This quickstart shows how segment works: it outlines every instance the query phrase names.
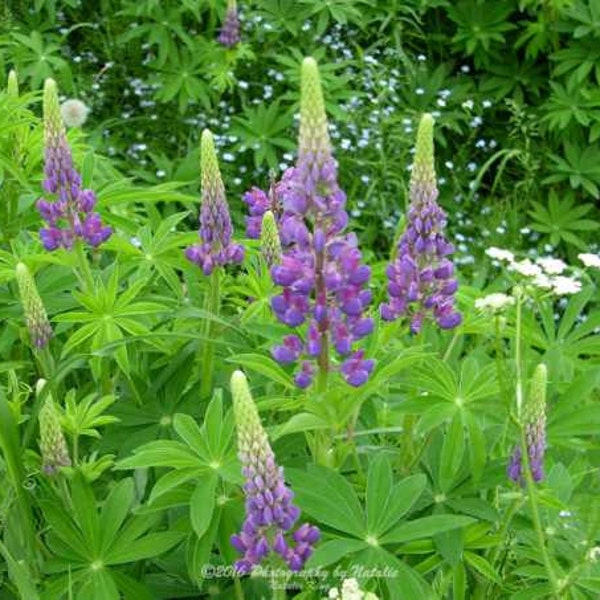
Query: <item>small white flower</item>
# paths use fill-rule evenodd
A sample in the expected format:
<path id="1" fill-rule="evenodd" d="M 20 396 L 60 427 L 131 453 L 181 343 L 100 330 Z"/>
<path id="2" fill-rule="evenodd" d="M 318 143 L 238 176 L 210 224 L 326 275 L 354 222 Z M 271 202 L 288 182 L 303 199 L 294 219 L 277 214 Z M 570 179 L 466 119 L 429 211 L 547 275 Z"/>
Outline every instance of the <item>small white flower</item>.
<path id="1" fill-rule="evenodd" d="M 535 276 L 531 283 L 536 287 L 547 290 L 553 288 L 553 280 L 545 274 L 542 274 Z"/>
<path id="2" fill-rule="evenodd" d="M 514 263 L 514 254 L 507 250 L 495 247 L 490 247 L 485 250 L 485 254 L 494 259 L 502 261 L 506 261 L 510 263 Z"/>
<path id="3" fill-rule="evenodd" d="M 556 275 L 560 274 L 567 268 L 567 264 L 562 261 L 562 260 L 551 257 L 542 257 L 537 259 L 537 264 L 539 264 L 545 272 L 551 275 Z"/>
<path id="4" fill-rule="evenodd" d="M 425 91 L 423 88 L 419 87 L 420 88 L 416 88 L 415 93 L 418 95 L 422 95 L 426 92 Z"/>
<path id="5" fill-rule="evenodd" d="M 587 267 L 600 268 L 600 255 L 589 253 L 582 253 L 578 255 L 579 260 Z"/>
<path id="6" fill-rule="evenodd" d="M 446 168 L 449 168 L 447 169 L 452 170 L 454 167 L 454 165 L 452 161 L 446 161 L 445 164 Z"/>
<path id="7" fill-rule="evenodd" d="M 423 62 L 427 60 L 425 55 L 421 54 L 420 53 L 417 57 L 417 60 L 421 62 Z"/>
<path id="8" fill-rule="evenodd" d="M 489 100 L 487 99 L 482 101 L 482 107 L 485 108 L 489 108 L 492 106 L 492 102 Z"/>
<path id="9" fill-rule="evenodd" d="M 334 600 L 338 598 L 339 598 L 339 592 L 337 588 L 331 588 L 328 593 L 328 598 Z"/>
<path id="10" fill-rule="evenodd" d="M 468 99 L 461 104 L 462 107 L 468 110 L 472 110 L 474 106 L 474 103 L 472 99 Z"/>
<path id="11" fill-rule="evenodd" d="M 597 562 L 600 558 L 600 546 L 594 546 L 587 551 L 586 558 L 591 562 Z"/>
<path id="12" fill-rule="evenodd" d="M 90 110 L 85 103 L 77 99 L 69 99 L 62 103 L 60 108 L 62 119 L 67 127 L 81 127 L 87 119 Z"/>
<path id="13" fill-rule="evenodd" d="M 446 101 L 444 99 L 440 98 L 437 101 L 437 105 L 441 107 L 445 107 L 446 105 Z"/>
<path id="14" fill-rule="evenodd" d="M 574 294 L 578 293 L 581 289 L 581 283 L 575 279 L 569 277 L 561 276 L 557 276 L 552 280 L 553 290 L 556 294 L 561 295 Z"/>
<path id="15" fill-rule="evenodd" d="M 495 313 L 500 311 L 509 306 L 514 305 L 515 301 L 514 297 L 508 295 L 503 293 L 493 293 L 476 300 L 475 303 L 475 308 L 482 311 Z"/>
<path id="16" fill-rule="evenodd" d="M 539 266 L 535 264 L 529 259 L 525 259 L 511 264 L 511 269 L 524 276 L 529 277 L 538 277 L 543 274 L 542 270 Z"/>
<path id="17" fill-rule="evenodd" d="M 461 68 L 460 68 L 463 73 L 469 73 L 470 71 L 470 69 L 469 65 L 462 65 Z"/>

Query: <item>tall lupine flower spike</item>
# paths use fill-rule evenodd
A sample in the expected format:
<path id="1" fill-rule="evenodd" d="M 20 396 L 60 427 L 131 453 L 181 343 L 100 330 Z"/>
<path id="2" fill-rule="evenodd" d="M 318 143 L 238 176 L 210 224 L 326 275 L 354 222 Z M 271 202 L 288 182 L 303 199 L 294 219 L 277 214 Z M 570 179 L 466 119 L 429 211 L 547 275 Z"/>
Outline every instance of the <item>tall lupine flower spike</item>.
<path id="1" fill-rule="evenodd" d="M 240 42 L 240 25 L 237 8 L 236 0 L 228 0 L 227 10 L 225 18 L 217 41 L 224 46 L 228 47 L 232 47 Z"/>
<path id="2" fill-rule="evenodd" d="M 243 247 L 232 242 L 232 236 L 233 230 L 223 183 L 219 167 L 212 134 L 206 128 L 201 135 L 201 191 L 202 201 L 200 215 L 200 232 L 201 244 L 189 247 L 186 251 L 187 258 L 201 267 L 205 275 L 210 275 L 215 268 L 230 263 L 239 263 L 243 260 L 244 252 Z"/>
<path id="3" fill-rule="evenodd" d="M 333 349 L 341 359 L 340 372 L 350 385 L 359 386 L 366 382 L 374 366 L 373 360 L 365 360 L 363 350 L 353 351 L 353 343 L 369 334 L 373 328 L 372 320 L 363 316 L 363 312 L 371 300 L 371 291 L 365 288 L 370 277 L 370 268 L 362 263 L 355 234 L 343 234 L 349 218 L 345 210 L 346 196 L 337 183 L 337 164 L 332 155 L 327 120 L 317 64 L 312 58 L 306 58 L 302 64 L 300 116 L 299 152 L 295 168 L 287 171 L 277 190 L 282 199 L 283 213 L 279 222 L 283 254 L 281 263 L 271 269 L 273 281 L 283 287 L 283 292 L 272 299 L 272 307 L 279 320 L 293 328 L 307 323 L 305 340 L 294 334 L 284 337 L 283 344 L 273 349 L 274 358 L 283 363 L 291 363 L 303 358 L 296 376 L 297 385 L 304 388 L 310 385 L 318 369 L 321 382 L 334 367 L 331 358 Z"/>
<path id="4" fill-rule="evenodd" d="M 61 427 L 59 414 L 52 398 L 48 395 L 39 413 L 39 419 L 40 437 L 39 444 L 42 456 L 42 469 L 46 474 L 51 476 L 57 473 L 58 467 L 71 466 L 71 461 L 64 436 Z"/>
<path id="5" fill-rule="evenodd" d="M 274 455 L 250 392 L 245 375 L 240 371 L 235 371 L 231 379 L 231 387 L 238 442 L 238 455 L 243 467 L 246 516 L 240 533 L 231 537 L 232 545 L 245 556 L 234 565 L 239 573 L 248 573 L 272 552 L 278 554 L 294 572 L 300 570 L 312 553 L 314 544 L 318 541 L 320 534 L 317 528 L 305 523 L 295 530 L 290 539 L 286 539 L 300 515 L 300 511 L 293 503 L 293 492 L 285 485 L 283 468 L 277 466 Z"/>
<path id="6" fill-rule="evenodd" d="M 14 69 L 10 69 L 8 76 L 7 87 L 7 92 L 8 96 L 15 98 L 19 97 L 19 90 L 17 73 Z"/>
<path id="7" fill-rule="evenodd" d="M 278 229 L 273 212 L 269 210 L 263 215 L 260 239 L 261 252 L 264 259 L 269 267 L 280 263 L 281 259 L 281 243 Z"/>
<path id="8" fill-rule="evenodd" d="M 525 430 L 525 440 L 527 451 L 529 467 L 534 482 L 540 482 L 544 476 L 544 467 L 543 462 L 546 444 L 545 426 L 546 422 L 546 404 L 547 370 L 546 365 L 542 363 L 537 366 L 532 378 L 529 396 L 525 405 L 523 419 Z M 521 444 L 517 444 L 513 452 L 508 468 L 508 475 L 510 479 L 523 485 L 524 481 L 523 470 L 523 460 Z"/>
<path id="9" fill-rule="evenodd" d="M 434 120 L 430 114 L 424 114 L 419 125 L 415 155 L 410 184 L 410 205 L 408 210 L 406 228 L 398 243 L 395 260 L 387 267 L 389 302 L 381 306 L 381 318 L 391 321 L 406 314 L 410 319 L 410 326 L 413 333 L 419 332 L 425 317 L 430 313 L 441 328 L 450 329 L 460 324 L 462 318 L 455 308 L 455 294 L 457 287 L 453 264 L 447 257 L 455 251 L 445 236 L 446 215 L 437 202 L 438 193 L 435 176 L 433 134 Z"/>
<path id="10" fill-rule="evenodd" d="M 55 196 L 55 201 L 38 200 L 37 208 L 49 227 L 40 230 L 41 241 L 47 250 L 54 250 L 62 246 L 67 249 L 72 248 L 76 238 L 80 238 L 95 248 L 112 234 L 112 228 L 103 225 L 100 216 L 93 211 L 96 201 L 96 195 L 91 189 L 81 189 L 81 176 L 74 167 L 71 150 L 68 144 L 61 115 L 56 83 L 48 78 L 45 82 L 43 103 L 44 111 L 45 174 L 43 186 L 46 193 Z"/>
<path id="11" fill-rule="evenodd" d="M 33 277 L 27 267 L 24 263 L 18 263 L 16 267 L 16 279 L 28 329 L 32 344 L 37 348 L 41 349 L 47 346 L 53 333 L 41 298 L 38 291 Z"/>

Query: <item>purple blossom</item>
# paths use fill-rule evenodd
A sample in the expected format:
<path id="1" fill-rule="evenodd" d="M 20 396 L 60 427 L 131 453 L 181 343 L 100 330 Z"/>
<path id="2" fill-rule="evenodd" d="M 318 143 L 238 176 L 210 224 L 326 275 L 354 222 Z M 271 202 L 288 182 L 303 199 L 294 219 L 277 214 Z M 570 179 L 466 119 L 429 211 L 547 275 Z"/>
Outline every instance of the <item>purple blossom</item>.
<path id="1" fill-rule="evenodd" d="M 56 84 L 51 78 L 45 81 L 44 94 L 44 118 L 45 156 L 43 188 L 46 193 L 56 198 L 52 200 L 38 199 L 37 207 L 41 216 L 48 226 L 40 230 L 40 238 L 45 248 L 51 251 L 60 247 L 71 249 L 76 239 L 82 239 L 90 245 L 96 247 L 108 239 L 112 233 L 112 228 L 103 225 L 99 213 L 92 212 L 96 203 L 95 193 L 89 189 L 82 189 L 80 175 L 73 165 L 72 154 L 66 136 L 60 112 Z"/>
<path id="2" fill-rule="evenodd" d="M 524 419 L 525 441 L 529 467 L 533 481 L 538 482 L 544 478 L 544 456 L 546 445 L 546 436 L 545 432 L 546 418 L 545 410 L 546 405 L 547 370 L 545 364 L 539 364 L 536 369 L 531 380 L 531 390 L 524 409 Z M 524 485 L 523 464 L 523 458 L 521 445 L 516 445 L 511 456 L 507 471 L 508 477 L 514 481 Z"/>
<path id="3" fill-rule="evenodd" d="M 215 268 L 231 263 L 240 263 L 244 256 L 244 251 L 241 245 L 233 243 L 232 238 L 233 229 L 215 149 L 211 131 L 203 130 L 201 144 L 202 198 L 199 234 L 202 242 L 186 249 L 186 257 L 200 267 L 205 275 L 210 275 Z"/>
<path id="4" fill-rule="evenodd" d="M 218 37 L 218 42 L 224 46 L 228 47 L 232 47 L 239 43 L 241 39 L 240 34 L 240 25 L 237 8 L 235 0 L 229 0 L 228 3 L 225 19 Z"/>
<path id="5" fill-rule="evenodd" d="M 420 122 L 410 189 L 410 204 L 407 215 L 406 229 L 398 243 L 396 258 L 387 268 L 389 302 L 381 305 L 381 315 L 384 320 L 392 321 L 406 314 L 409 318 L 412 333 L 418 333 L 426 316 L 431 315 L 441 329 L 452 329 L 462 322 L 461 314 L 455 310 L 455 295 L 458 285 L 454 275 L 454 267 L 448 256 L 454 252 L 454 247 L 445 237 L 446 214 L 437 203 L 438 193 L 433 162 L 433 118 L 426 113 Z"/>
<path id="6" fill-rule="evenodd" d="M 277 466 L 275 458 L 248 387 L 244 373 L 236 370 L 231 379 L 234 412 L 236 421 L 239 457 L 245 481 L 244 487 L 246 515 L 240 533 L 231 537 L 231 544 L 244 556 L 235 565 L 239 572 L 248 573 L 272 552 L 280 556 L 294 572 L 300 570 L 313 551 L 313 547 L 320 537 L 319 529 L 304 522 L 293 534 L 290 540 L 286 538 L 300 516 L 300 510 L 293 503 L 293 493 L 285 484 L 283 468 Z"/>
<path id="7" fill-rule="evenodd" d="M 278 319 L 291 327 L 305 326 L 303 348 L 298 350 L 299 336 L 294 336 L 295 351 L 292 356 L 285 344 L 274 348 L 273 357 L 286 363 L 304 357 L 296 377 L 296 384 L 302 388 L 310 386 L 317 371 L 324 376 L 335 368 L 330 358 L 334 350 L 344 362 L 351 354 L 353 343 L 371 333 L 373 326 L 372 320 L 362 315 L 371 301 L 371 292 L 365 288 L 370 278 L 370 268 L 362 263 L 355 234 L 343 234 L 348 221 L 345 205 L 346 197 L 337 180 L 337 165 L 332 155 L 317 65 L 313 59 L 306 58 L 302 67 L 301 113 L 298 160 L 295 167 L 287 171 L 271 196 L 281 203 L 282 213 L 278 222 L 283 253 L 280 263 L 271 268 L 273 282 L 284 289 L 272 299 L 271 305 Z M 373 367 L 373 362 L 364 360 L 362 351 L 353 355 L 353 361 L 339 370 L 349 385 L 360 385 L 365 382 Z M 250 210 L 261 211 L 268 200 L 256 193 Z"/>

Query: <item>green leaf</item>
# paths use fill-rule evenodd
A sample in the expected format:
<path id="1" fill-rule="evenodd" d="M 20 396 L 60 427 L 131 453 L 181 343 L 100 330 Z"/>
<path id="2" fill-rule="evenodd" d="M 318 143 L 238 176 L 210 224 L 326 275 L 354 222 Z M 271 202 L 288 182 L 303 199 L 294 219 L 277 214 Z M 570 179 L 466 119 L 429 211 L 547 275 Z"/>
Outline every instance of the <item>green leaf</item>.
<path id="1" fill-rule="evenodd" d="M 462 462 L 465 446 L 464 440 L 465 436 L 460 412 L 456 412 L 446 432 L 441 454 L 439 473 L 439 481 L 442 491 L 448 492 L 451 488 Z"/>
<path id="2" fill-rule="evenodd" d="M 241 354 L 227 359 L 227 361 L 260 373 L 266 376 L 269 380 L 277 382 L 289 389 L 295 390 L 296 388 L 290 376 L 271 358 L 263 355 L 255 354 Z"/>
<path id="3" fill-rule="evenodd" d="M 292 469 L 286 470 L 286 475 L 291 481 L 299 507 L 319 521 L 343 532 L 362 538 L 366 536 L 364 517 L 360 503 L 351 485 L 346 479 L 336 472 L 323 466 L 311 465 L 308 472 Z"/>
<path id="4" fill-rule="evenodd" d="M 33 575 L 22 561 L 15 560 L 4 544 L 0 540 L 0 553 L 4 558 L 7 567 L 10 580 L 14 582 L 21 597 L 28 600 L 39 600 L 39 596 L 37 592 L 35 584 L 33 582 Z"/>
<path id="5" fill-rule="evenodd" d="M 170 467 L 178 469 L 181 468 L 201 467 L 205 466 L 203 462 L 199 460 L 198 456 L 189 450 L 187 446 L 177 441 L 165 440 L 157 440 L 144 445 L 134 450 L 134 456 L 129 457 L 119 461 L 115 467 L 116 470 L 132 469 L 144 467 Z"/>
<path id="6" fill-rule="evenodd" d="M 104 553 L 113 543 L 116 535 L 123 523 L 133 502 L 134 494 L 134 486 L 132 478 L 126 478 L 119 482 L 111 491 L 102 508 L 100 516 L 100 533 L 102 541 L 101 548 L 101 553 Z"/>
<path id="7" fill-rule="evenodd" d="M 424 474 L 417 474 L 404 479 L 396 484 L 388 498 L 385 501 L 381 510 L 382 518 L 379 524 L 377 534 L 384 533 L 389 529 L 410 510 L 420 497 L 426 487 L 427 479 Z"/>
<path id="8" fill-rule="evenodd" d="M 303 412 L 294 415 L 273 432 L 270 437 L 274 441 L 280 438 L 293 433 L 323 429 L 329 428 L 330 426 L 323 418 L 312 413 Z"/>
<path id="9" fill-rule="evenodd" d="M 378 525 L 386 516 L 386 506 L 391 492 L 393 480 L 392 469 L 389 460 L 385 454 L 380 454 L 371 464 L 369 468 L 366 494 L 367 526 L 369 533 L 375 533 L 379 532 Z"/>
<path id="10" fill-rule="evenodd" d="M 398 543 L 404 543 L 413 540 L 431 537 L 442 532 L 469 525 L 476 521 L 470 517 L 451 515 L 433 515 L 405 523 L 399 525 L 388 533 L 381 539 L 381 543 L 387 544 Z"/>
<path id="11" fill-rule="evenodd" d="M 192 525 L 199 539 L 205 534 L 208 529 L 213 516 L 216 498 L 216 489 L 219 478 L 215 471 L 209 471 L 200 478 L 191 499 L 190 506 L 190 513 Z"/>
<path id="12" fill-rule="evenodd" d="M 208 462 L 209 460 L 205 439 L 200 428 L 193 417 L 187 414 L 177 413 L 173 419 L 173 426 L 176 432 L 188 446 L 192 450 L 198 455 L 203 462 Z"/>
<path id="13" fill-rule="evenodd" d="M 484 557 L 469 551 L 465 551 L 463 555 L 465 561 L 488 580 L 502 586 L 502 581 L 497 573 L 490 563 Z"/>
<path id="14" fill-rule="evenodd" d="M 367 542 L 360 540 L 345 538 L 339 538 L 319 544 L 307 564 L 307 568 L 325 567 L 338 562 L 342 558 L 368 547 Z"/>
<path id="15" fill-rule="evenodd" d="M 81 474 L 77 473 L 72 481 L 71 488 L 74 515 L 81 529 L 86 544 L 92 553 L 97 553 L 100 548 L 100 522 L 97 511 L 96 500 L 93 494 L 91 487 Z"/>
<path id="16" fill-rule="evenodd" d="M 170 549 L 182 540 L 184 536 L 183 532 L 173 531 L 166 531 L 168 532 L 152 533 L 147 535 L 130 543 L 128 539 L 126 545 L 118 542 L 110 551 L 106 557 L 105 561 L 107 565 L 123 564 L 156 557 Z"/>

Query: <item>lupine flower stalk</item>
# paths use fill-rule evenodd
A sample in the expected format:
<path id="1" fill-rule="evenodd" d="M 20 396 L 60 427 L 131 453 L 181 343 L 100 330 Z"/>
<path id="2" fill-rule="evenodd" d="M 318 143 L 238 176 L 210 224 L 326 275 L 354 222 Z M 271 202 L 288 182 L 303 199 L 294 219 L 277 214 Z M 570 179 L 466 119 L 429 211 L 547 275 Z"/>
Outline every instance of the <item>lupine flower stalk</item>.
<path id="1" fill-rule="evenodd" d="M 394 260 L 387 268 L 389 302 L 381 305 L 381 317 L 389 322 L 403 316 L 408 316 L 412 333 L 418 333 L 426 316 L 431 315 L 440 328 L 449 329 L 456 327 L 463 320 L 454 307 L 457 282 L 454 276 L 454 266 L 448 257 L 455 249 L 445 236 L 446 215 L 437 202 L 438 193 L 434 164 L 433 128 L 435 122 L 430 114 L 424 114 L 418 128 L 416 148 L 410 183 L 410 203 L 407 215 L 406 229 L 399 240 Z"/>
<path id="2" fill-rule="evenodd" d="M 300 510 L 293 503 L 293 492 L 286 486 L 282 467 L 278 467 L 266 433 L 262 426 L 258 412 L 251 395 L 245 375 L 237 370 L 230 379 L 237 433 L 238 453 L 245 481 L 244 485 L 246 514 L 241 532 L 231 538 L 232 545 L 244 555 L 235 565 L 238 572 L 248 573 L 272 553 L 280 556 L 293 572 L 300 570 L 313 551 L 313 547 L 320 537 L 319 529 L 307 523 L 303 524 L 292 533 L 291 532 L 300 515 Z"/>
<path id="3" fill-rule="evenodd" d="M 187 258 L 201 267 L 205 275 L 210 275 L 215 268 L 230 263 L 238 263 L 242 261 L 244 253 L 242 246 L 232 242 L 232 227 L 230 215 L 213 139 L 211 132 L 206 129 L 202 132 L 201 145 L 201 189 L 202 200 L 200 216 L 200 244 L 189 247 L 186 252 Z"/>
<path id="4" fill-rule="evenodd" d="M 283 214 L 279 220 L 280 236 L 283 249 L 281 263 L 271 268 L 273 282 L 283 287 L 283 292 L 272 299 L 272 307 L 278 319 L 293 328 L 307 324 L 304 340 L 297 334 L 286 335 L 281 346 L 273 348 L 273 356 L 281 363 L 301 362 L 295 378 L 296 384 L 303 388 L 310 385 L 318 371 L 320 386 L 324 384 L 330 371 L 338 368 L 349 385 L 360 386 L 366 382 L 374 366 L 373 360 L 365 359 L 363 350 L 353 351 L 353 343 L 367 335 L 373 330 L 373 321 L 362 314 L 371 300 L 371 292 L 366 287 L 370 277 L 370 268 L 362 263 L 355 234 L 343 234 L 349 219 L 345 207 L 346 197 L 337 180 L 337 163 L 333 158 L 324 103 L 317 64 L 312 58 L 306 58 L 302 64 L 301 85 L 299 152 L 295 168 L 288 170 L 276 190 L 282 201 Z M 340 366 L 331 359 L 334 352 L 338 355 Z"/>
<path id="5" fill-rule="evenodd" d="M 544 466 L 543 462 L 546 444 L 546 435 L 545 431 L 546 419 L 546 404 L 547 370 L 546 365 L 542 363 L 537 366 L 532 378 L 529 397 L 525 403 L 523 419 L 524 426 L 525 442 L 530 472 L 534 482 L 540 482 L 544 477 Z M 514 448 L 508 468 L 508 475 L 510 479 L 524 485 L 522 445 L 520 444 Z"/>
<path id="6" fill-rule="evenodd" d="M 48 475 L 55 475 L 59 467 L 71 466 L 71 461 L 64 436 L 62 430 L 58 411 L 51 397 L 47 397 L 39 413 L 39 418 L 40 438 L 39 443 L 42 456 L 42 470 Z"/>
<path id="7" fill-rule="evenodd" d="M 52 329 L 48 319 L 47 314 L 33 277 L 27 267 L 24 263 L 18 263 L 16 267 L 16 279 L 22 304 L 27 326 L 32 344 L 38 349 L 46 348 L 52 336 Z"/>
<path id="8" fill-rule="evenodd" d="M 224 46 L 228 47 L 232 47 L 240 42 L 240 25 L 237 8 L 236 0 L 228 0 L 226 15 L 217 41 Z"/>
<path id="9" fill-rule="evenodd" d="M 103 225 L 99 214 L 93 211 L 96 204 L 96 195 L 91 189 L 81 189 L 81 177 L 73 164 L 72 153 L 67 140 L 61 115 L 56 83 L 48 78 L 45 82 L 43 105 L 44 109 L 45 177 L 42 188 L 48 195 L 53 196 L 54 200 L 39 199 L 37 203 L 38 210 L 48 227 L 40 229 L 40 239 L 47 250 L 54 250 L 60 247 L 70 250 L 78 238 L 94 247 L 105 241 L 112 234 L 112 228 Z"/>
<path id="10" fill-rule="evenodd" d="M 18 98 L 19 94 L 18 78 L 15 70 L 11 69 L 8 74 L 7 87 L 7 95 L 14 98 Z"/>
<path id="11" fill-rule="evenodd" d="M 269 210 L 263 215 L 260 239 L 261 252 L 264 259 L 269 267 L 278 264 L 281 260 L 281 243 L 278 229 L 273 212 Z"/>

